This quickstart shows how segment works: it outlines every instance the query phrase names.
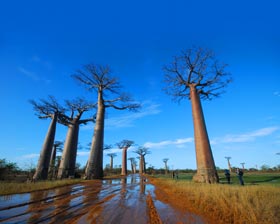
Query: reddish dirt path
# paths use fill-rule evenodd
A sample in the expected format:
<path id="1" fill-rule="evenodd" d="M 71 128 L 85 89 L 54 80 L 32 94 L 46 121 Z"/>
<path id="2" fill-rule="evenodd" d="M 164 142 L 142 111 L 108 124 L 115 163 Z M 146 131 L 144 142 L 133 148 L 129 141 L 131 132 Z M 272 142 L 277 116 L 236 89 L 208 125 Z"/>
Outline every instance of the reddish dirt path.
<path id="1" fill-rule="evenodd" d="M 96 180 L 76 185 L 62 187 L 46 191 L 38 191 L 33 193 L 0 197 L 0 223 L 102 223 L 106 224 L 111 223 L 132 223 L 136 224 L 149 223 L 203 223 L 202 219 L 194 215 L 187 212 L 181 212 L 160 201 L 155 198 L 154 190 L 154 186 L 146 182 L 146 180 L 137 175 L 132 175 L 126 178 L 109 180 Z"/>

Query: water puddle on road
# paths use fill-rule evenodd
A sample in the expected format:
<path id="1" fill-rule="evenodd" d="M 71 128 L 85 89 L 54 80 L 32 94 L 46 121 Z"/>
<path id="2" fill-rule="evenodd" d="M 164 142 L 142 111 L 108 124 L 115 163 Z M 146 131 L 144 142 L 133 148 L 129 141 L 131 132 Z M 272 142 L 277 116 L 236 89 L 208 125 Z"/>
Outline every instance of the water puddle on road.
<path id="1" fill-rule="evenodd" d="M 146 178 L 136 175 L 130 175 L 126 177 L 114 179 L 88 181 L 84 183 L 70 186 L 60 187 L 55 189 L 44 191 L 38 191 L 25 194 L 19 194 L 0 197 L 0 223 L 56 223 L 60 222 L 75 223 L 140 223 L 149 223 L 149 218 L 147 214 L 147 209 L 146 198 L 149 193 L 151 195 L 156 209 L 163 223 L 204 223 L 201 218 L 188 212 L 179 211 L 167 204 L 162 202 L 156 198 L 153 185 L 148 183 Z"/>

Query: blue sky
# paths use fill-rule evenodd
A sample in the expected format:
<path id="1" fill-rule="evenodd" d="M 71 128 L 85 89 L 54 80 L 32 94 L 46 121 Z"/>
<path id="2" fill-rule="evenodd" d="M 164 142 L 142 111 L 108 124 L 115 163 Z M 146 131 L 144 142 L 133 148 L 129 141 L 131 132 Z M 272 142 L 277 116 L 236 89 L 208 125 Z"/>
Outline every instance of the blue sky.
<path id="1" fill-rule="evenodd" d="M 226 156 L 230 156 L 232 165 L 238 166 L 245 161 L 245 167 L 259 167 L 265 164 L 271 167 L 280 165 L 280 156 L 276 155 L 280 150 L 280 54 L 279 5 L 278 1 L 206 1 L 175 0 L 145 1 L 18 1 L 11 0 L 0 3 L 0 62 L 1 126 L 0 157 L 25 167 L 36 164 L 50 120 L 39 120 L 27 100 L 32 99 L 37 100 L 53 94 L 60 102 L 80 96 L 94 101 L 95 97 L 69 77 L 86 63 L 108 64 L 124 86 L 124 90 L 131 93 L 135 99 L 143 103 L 143 109 L 137 113 L 108 110 L 106 116 L 105 144 L 114 144 L 124 139 L 134 140 L 137 145 L 149 147 L 151 153 L 146 158 L 147 162 L 157 168 L 164 167 L 162 159 L 167 157 L 170 168 L 196 168 L 196 163 L 193 136 L 193 128 L 190 102 L 186 100 L 179 104 L 172 102 L 170 97 L 162 91 L 164 74 L 161 68 L 182 51 L 194 45 L 212 49 L 219 60 L 228 64 L 228 69 L 235 81 L 229 85 L 224 95 L 217 99 L 202 102 L 209 136 L 216 165 L 221 168 L 227 168 Z M 79 141 L 84 146 L 90 142 L 93 134 L 93 124 L 81 127 Z M 77 161 L 83 165 L 87 162 L 89 152 L 84 149 L 79 151 Z M 68 129 L 58 125 L 56 140 L 64 140 Z M 119 150 L 115 148 L 108 152 L 116 152 L 115 165 L 121 165 L 121 155 Z M 128 152 L 128 157 L 136 157 L 132 147 Z M 104 165 L 110 162 L 105 152 Z"/>

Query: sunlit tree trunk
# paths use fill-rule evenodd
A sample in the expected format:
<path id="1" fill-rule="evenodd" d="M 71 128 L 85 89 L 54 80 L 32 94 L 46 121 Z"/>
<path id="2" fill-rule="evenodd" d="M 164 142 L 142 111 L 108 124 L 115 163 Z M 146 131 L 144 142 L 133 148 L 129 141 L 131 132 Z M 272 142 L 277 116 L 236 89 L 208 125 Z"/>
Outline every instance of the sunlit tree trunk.
<path id="1" fill-rule="evenodd" d="M 142 155 L 140 155 L 139 166 L 139 174 L 143 174 L 144 168 L 144 156 Z"/>
<path id="2" fill-rule="evenodd" d="M 209 140 L 207 132 L 203 113 L 199 95 L 196 90 L 195 86 L 190 85 L 190 94 L 192 106 L 192 111 L 194 127 L 195 143 L 196 152 L 197 172 L 193 178 L 195 182 L 215 183 L 219 182 L 219 180 L 216 169 Z"/>
<path id="3" fill-rule="evenodd" d="M 58 179 L 66 178 L 70 176 L 74 176 L 75 174 L 76 157 L 78 144 L 79 124 L 78 120 L 73 120 L 73 123 L 69 124 L 68 127 L 68 131 L 62 156 L 58 172 Z"/>
<path id="4" fill-rule="evenodd" d="M 56 129 L 57 118 L 57 114 L 55 114 L 52 116 L 52 120 L 50 125 L 43 145 L 41 151 L 37 166 L 36 171 L 33 177 L 33 180 L 37 180 L 40 179 L 44 180 L 47 179 L 52 150 L 54 142 L 55 135 Z"/>
<path id="5" fill-rule="evenodd" d="M 122 150 L 122 168 L 121 175 L 127 175 L 127 151 L 128 147 L 124 147 Z"/>
<path id="6" fill-rule="evenodd" d="M 97 111 L 96 122 L 94 130 L 94 134 L 92 143 L 89 157 L 88 164 L 86 168 L 86 179 L 99 179 L 103 178 L 103 160 L 104 130 L 105 108 L 103 100 L 102 94 L 103 93 L 99 92 L 98 97 L 98 107 Z"/>

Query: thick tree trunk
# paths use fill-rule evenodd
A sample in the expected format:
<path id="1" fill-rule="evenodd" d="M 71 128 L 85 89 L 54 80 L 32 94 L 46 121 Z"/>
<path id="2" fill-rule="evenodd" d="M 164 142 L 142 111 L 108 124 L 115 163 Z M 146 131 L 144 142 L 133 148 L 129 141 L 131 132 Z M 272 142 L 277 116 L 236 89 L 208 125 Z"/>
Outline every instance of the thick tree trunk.
<path id="1" fill-rule="evenodd" d="M 142 158 L 143 164 L 143 173 L 146 174 L 146 167 L 145 156 L 143 154 L 143 160 Z"/>
<path id="2" fill-rule="evenodd" d="M 98 107 L 97 111 L 96 122 L 94 130 L 94 134 L 89 157 L 85 175 L 87 180 L 88 179 L 102 179 L 103 177 L 103 148 L 104 142 L 103 144 L 104 138 L 104 123 L 105 107 L 103 101 L 103 99 L 101 93 L 99 93 L 98 102 Z"/>
<path id="3" fill-rule="evenodd" d="M 37 180 L 40 179 L 44 180 L 47 179 L 52 150 L 55 136 L 57 119 L 57 115 L 55 114 L 53 117 L 50 125 L 43 145 L 41 151 L 37 166 L 36 171 L 33 177 L 33 180 Z"/>
<path id="4" fill-rule="evenodd" d="M 122 168 L 121 175 L 125 175 L 123 176 L 127 175 L 127 151 L 128 147 L 124 147 L 122 151 Z"/>
<path id="5" fill-rule="evenodd" d="M 131 163 L 131 172 L 134 174 L 135 173 L 134 170 L 132 159 L 131 161 L 130 159 Z"/>
<path id="6" fill-rule="evenodd" d="M 143 157 L 144 156 L 140 155 L 139 166 L 139 174 L 143 174 Z"/>
<path id="7" fill-rule="evenodd" d="M 75 174 L 76 157 L 77 151 L 78 142 L 79 126 L 79 122 L 74 120 L 73 123 L 68 125 L 68 130 L 64 148 L 58 172 L 58 179 L 67 178 L 70 176 L 74 176 Z"/>
<path id="8" fill-rule="evenodd" d="M 195 86 L 190 86 L 190 94 L 192 106 L 193 121 L 194 125 L 195 144 L 196 152 L 197 172 L 193 178 L 194 181 L 198 182 L 211 183 L 215 183 L 219 182 L 219 180 L 216 169 L 209 140 L 206 127 L 203 113 L 199 95 L 196 90 Z"/>

